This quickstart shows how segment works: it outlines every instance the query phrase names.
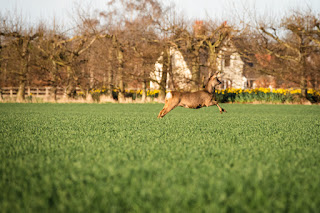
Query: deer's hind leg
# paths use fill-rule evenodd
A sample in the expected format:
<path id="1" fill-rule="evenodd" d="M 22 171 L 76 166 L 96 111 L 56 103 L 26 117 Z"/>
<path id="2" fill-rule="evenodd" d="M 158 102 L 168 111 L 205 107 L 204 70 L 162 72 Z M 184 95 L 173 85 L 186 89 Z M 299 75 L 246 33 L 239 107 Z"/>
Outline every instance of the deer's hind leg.
<path id="1" fill-rule="evenodd" d="M 166 108 L 164 107 L 159 113 L 157 117 L 157 118 L 161 118 L 165 115 L 163 115 L 165 112 Z"/>
<path id="2" fill-rule="evenodd" d="M 163 117 L 177 106 L 167 106 L 166 108 L 166 106 L 159 112 L 158 117 L 158 118 L 162 118 Z"/>

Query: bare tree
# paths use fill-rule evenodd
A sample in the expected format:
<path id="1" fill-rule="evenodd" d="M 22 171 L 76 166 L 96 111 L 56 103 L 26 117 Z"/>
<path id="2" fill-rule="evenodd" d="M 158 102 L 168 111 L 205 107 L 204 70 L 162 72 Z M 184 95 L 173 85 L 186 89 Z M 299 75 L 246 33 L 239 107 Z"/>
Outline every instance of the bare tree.
<path id="1" fill-rule="evenodd" d="M 192 30 L 186 24 L 181 27 L 177 26 L 174 27 L 174 34 L 170 40 L 170 44 L 178 48 L 182 52 L 186 59 L 190 68 L 192 75 L 192 90 L 199 90 L 202 86 L 204 82 L 201 82 L 201 73 L 200 68 L 204 67 L 207 71 L 206 77 L 210 73 L 214 73 L 217 69 L 217 59 L 220 49 L 224 46 L 226 41 L 231 37 L 232 28 L 225 23 L 218 25 L 211 21 L 195 21 Z"/>
<path id="2" fill-rule="evenodd" d="M 10 47 L 12 52 L 8 57 L 13 61 L 15 61 L 15 65 L 11 71 L 15 75 L 17 76 L 18 80 L 19 89 L 17 95 L 17 101 L 20 102 L 24 101 L 25 97 L 25 90 L 28 72 L 29 72 L 31 57 L 31 51 L 33 47 L 33 43 L 36 38 L 38 38 L 39 34 L 35 29 L 22 21 L 22 17 L 16 16 L 12 16 L 8 15 L 6 19 L 1 20 L 0 33 L 1 39 L 3 44 Z"/>
<path id="3" fill-rule="evenodd" d="M 120 1 L 121 8 L 118 8 L 119 4 L 116 4 L 114 0 L 109 2 L 110 7 L 108 11 L 104 11 L 100 13 L 105 20 L 107 29 L 106 32 L 113 36 L 113 50 L 115 53 L 115 61 L 117 61 L 117 76 L 119 88 L 119 98 L 123 98 L 124 85 L 129 83 L 128 80 L 136 80 L 142 83 L 143 87 L 143 98 L 146 94 L 147 82 L 149 82 L 151 69 L 156 60 L 156 55 L 159 54 L 159 48 L 155 48 L 155 45 L 158 44 L 158 39 L 156 31 L 157 23 L 164 11 L 164 9 L 158 0 L 153 0 L 133 1 L 125 0 Z"/>
<path id="4" fill-rule="evenodd" d="M 38 58 L 35 63 L 40 69 L 44 70 L 42 77 L 46 84 L 51 87 L 50 92 L 50 96 L 49 100 L 53 101 L 57 101 L 57 89 L 58 85 L 61 85 L 61 81 L 64 65 L 64 60 L 63 56 L 67 50 L 65 40 L 68 38 L 57 28 L 59 28 L 54 22 L 52 29 L 46 29 L 44 23 L 43 26 L 42 31 L 36 44 L 36 47 L 38 51 Z"/>
<path id="5" fill-rule="evenodd" d="M 264 47 L 266 52 L 271 55 L 276 57 L 284 66 L 284 70 L 289 69 L 291 73 L 294 73 L 291 78 L 288 76 L 286 77 L 295 82 L 299 83 L 302 93 L 301 93 L 303 98 L 307 98 L 307 80 L 312 74 L 308 68 L 308 59 L 311 53 L 315 51 L 316 45 L 315 39 L 309 35 L 304 32 L 310 32 L 310 28 L 314 28 L 314 20 L 313 16 L 298 12 L 293 12 L 292 14 L 282 19 L 281 25 L 278 29 L 273 27 L 261 26 L 260 29 L 262 35 L 265 39 L 265 43 Z"/>

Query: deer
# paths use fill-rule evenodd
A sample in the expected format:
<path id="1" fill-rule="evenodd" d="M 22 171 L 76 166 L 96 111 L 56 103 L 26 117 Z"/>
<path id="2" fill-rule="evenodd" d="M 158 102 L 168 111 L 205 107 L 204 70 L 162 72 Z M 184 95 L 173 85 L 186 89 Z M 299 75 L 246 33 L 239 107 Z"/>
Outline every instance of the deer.
<path id="1" fill-rule="evenodd" d="M 221 83 L 218 78 L 218 76 L 219 72 L 218 72 L 211 75 L 210 76 L 206 85 L 205 86 L 204 90 L 201 90 L 193 92 L 185 92 L 171 91 L 166 94 L 165 100 L 165 104 L 162 110 L 158 113 L 158 118 L 163 118 L 165 115 L 178 106 L 184 107 L 185 108 L 198 109 L 203 107 L 207 107 L 215 105 L 219 108 L 220 113 L 227 112 L 225 109 L 221 108 L 215 98 L 215 87 L 221 84 Z"/>

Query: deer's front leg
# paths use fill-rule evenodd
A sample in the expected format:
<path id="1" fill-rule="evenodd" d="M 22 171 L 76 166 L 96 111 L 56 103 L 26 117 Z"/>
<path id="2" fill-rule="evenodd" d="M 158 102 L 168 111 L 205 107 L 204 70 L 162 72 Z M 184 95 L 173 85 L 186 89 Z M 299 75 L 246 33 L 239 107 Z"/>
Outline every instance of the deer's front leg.
<path id="1" fill-rule="evenodd" d="M 211 101 L 209 104 L 209 106 L 216 105 L 219 109 L 219 110 L 222 115 L 222 112 L 228 112 L 226 110 L 220 107 L 217 101 Z"/>
<path id="2" fill-rule="evenodd" d="M 216 104 L 219 109 L 219 110 L 222 115 L 222 112 L 228 112 L 226 110 L 220 107 L 218 103 Z"/>

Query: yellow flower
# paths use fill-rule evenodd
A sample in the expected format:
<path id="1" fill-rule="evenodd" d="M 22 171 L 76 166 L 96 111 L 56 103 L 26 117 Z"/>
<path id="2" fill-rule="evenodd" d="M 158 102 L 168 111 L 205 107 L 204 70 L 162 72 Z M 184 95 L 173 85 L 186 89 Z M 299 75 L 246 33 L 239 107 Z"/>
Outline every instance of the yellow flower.
<path id="1" fill-rule="evenodd" d="M 311 89 L 307 91 L 308 94 L 312 94 L 315 95 L 316 94 L 316 90 L 312 89 Z"/>
<path id="2" fill-rule="evenodd" d="M 290 90 L 290 94 L 301 94 L 301 89 L 296 89 L 294 90 Z"/>

